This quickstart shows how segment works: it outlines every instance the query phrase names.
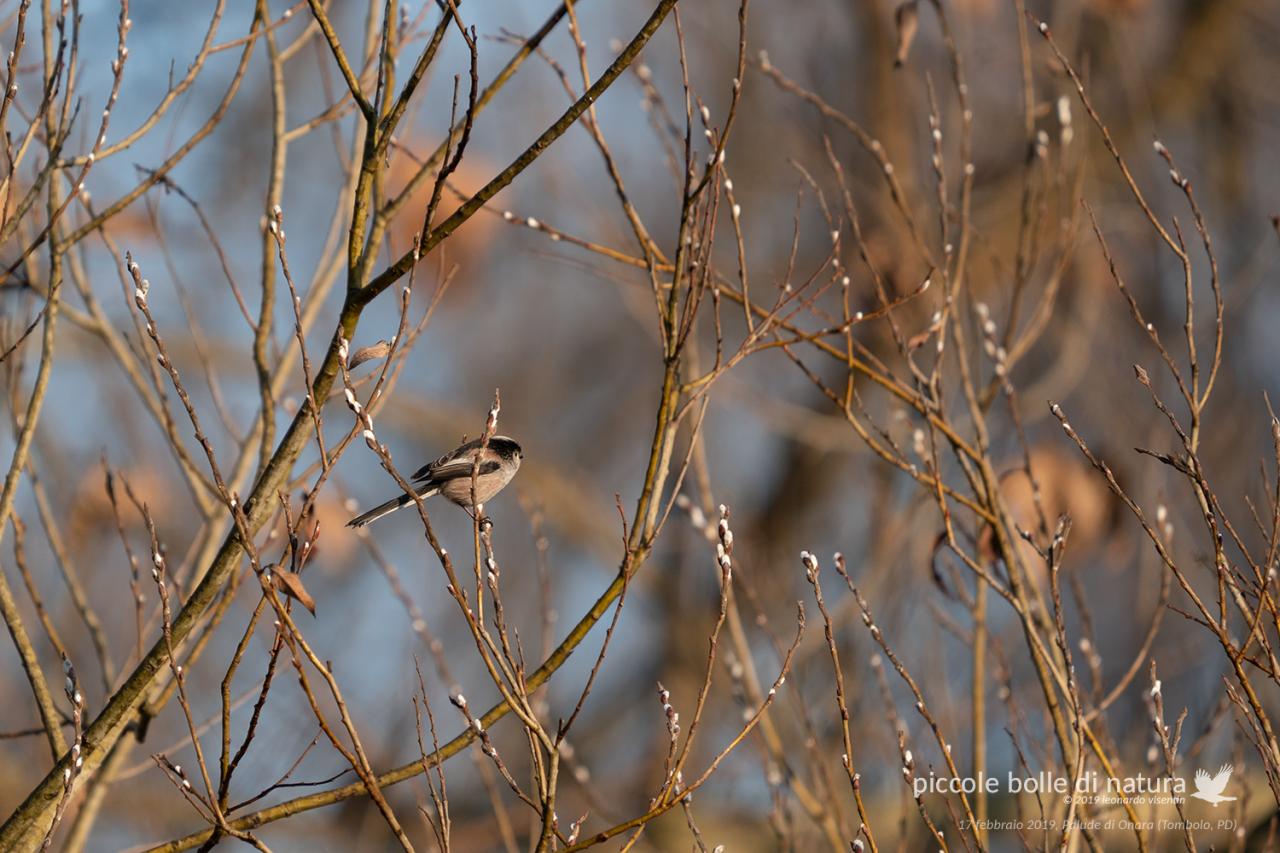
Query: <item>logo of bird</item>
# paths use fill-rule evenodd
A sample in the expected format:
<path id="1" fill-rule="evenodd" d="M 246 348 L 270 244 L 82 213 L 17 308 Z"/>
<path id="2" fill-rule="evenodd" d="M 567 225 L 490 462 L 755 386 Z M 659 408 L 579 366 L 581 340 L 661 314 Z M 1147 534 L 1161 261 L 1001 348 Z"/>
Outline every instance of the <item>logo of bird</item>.
<path id="1" fill-rule="evenodd" d="M 1229 782 L 1233 769 L 1232 765 L 1228 764 L 1222 766 L 1214 777 L 1210 777 L 1205 770 L 1197 770 L 1194 779 L 1196 790 L 1191 796 L 1201 799 L 1216 806 L 1221 803 L 1237 800 L 1235 796 L 1223 796 L 1222 793 Z"/>

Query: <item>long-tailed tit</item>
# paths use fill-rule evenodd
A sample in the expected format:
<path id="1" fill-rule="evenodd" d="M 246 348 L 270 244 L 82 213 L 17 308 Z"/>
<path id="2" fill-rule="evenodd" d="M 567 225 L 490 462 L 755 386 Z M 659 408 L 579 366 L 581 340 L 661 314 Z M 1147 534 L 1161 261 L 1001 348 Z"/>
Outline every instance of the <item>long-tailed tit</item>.
<path id="1" fill-rule="evenodd" d="M 481 452 L 482 439 L 467 442 L 416 471 L 410 479 L 415 486 L 415 494 L 423 499 L 439 494 L 455 504 L 469 510 L 473 509 L 473 503 L 484 504 L 509 483 L 519 469 L 522 459 L 522 449 L 516 441 L 504 436 L 493 436 Z M 403 494 L 387 501 L 347 522 L 349 527 L 362 527 L 386 515 L 413 504 L 415 498 L 409 494 Z M 473 491 L 472 475 L 477 462 L 479 455 L 479 465 Z"/>

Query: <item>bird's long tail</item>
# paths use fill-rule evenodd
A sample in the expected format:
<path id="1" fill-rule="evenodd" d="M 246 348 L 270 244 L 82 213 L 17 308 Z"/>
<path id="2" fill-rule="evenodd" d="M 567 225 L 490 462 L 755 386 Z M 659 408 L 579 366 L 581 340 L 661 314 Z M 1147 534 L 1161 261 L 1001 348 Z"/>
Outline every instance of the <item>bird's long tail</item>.
<path id="1" fill-rule="evenodd" d="M 347 523 L 348 527 L 358 528 L 363 527 L 380 518 L 414 503 L 414 497 L 408 494 L 404 494 L 385 502 L 354 518 Z M 418 493 L 420 497 L 426 498 L 438 493 L 438 487 L 432 486 Z"/>

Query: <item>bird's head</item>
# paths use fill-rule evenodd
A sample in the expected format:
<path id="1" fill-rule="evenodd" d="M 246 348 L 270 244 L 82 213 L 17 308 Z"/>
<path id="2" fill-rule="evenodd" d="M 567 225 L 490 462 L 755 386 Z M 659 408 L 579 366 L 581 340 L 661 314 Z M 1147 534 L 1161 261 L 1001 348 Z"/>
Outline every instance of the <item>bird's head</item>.
<path id="1" fill-rule="evenodd" d="M 513 461 L 518 465 L 522 461 L 523 453 L 521 446 L 511 438 L 503 436 L 494 436 L 489 442 L 488 447 L 497 454 L 501 459 Z"/>

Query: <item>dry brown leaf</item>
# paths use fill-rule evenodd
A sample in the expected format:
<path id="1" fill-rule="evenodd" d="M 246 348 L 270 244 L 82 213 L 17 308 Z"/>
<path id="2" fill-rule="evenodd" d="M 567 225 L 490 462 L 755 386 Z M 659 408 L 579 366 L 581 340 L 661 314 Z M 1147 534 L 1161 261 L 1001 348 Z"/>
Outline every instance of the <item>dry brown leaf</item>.
<path id="1" fill-rule="evenodd" d="M 894 66 L 899 67 L 905 63 L 918 29 L 918 6 L 916 0 L 910 0 L 898 7 L 895 13 L 895 20 L 897 27 L 897 47 Z"/>
<path id="2" fill-rule="evenodd" d="M 315 602 L 311 595 L 307 592 L 299 576 L 291 571 L 281 568 L 276 568 L 273 572 L 273 581 L 276 588 L 287 596 L 296 600 L 315 616 Z"/>
<path id="3" fill-rule="evenodd" d="M 353 370 L 360 365 L 371 360 L 384 357 L 390 352 L 390 345 L 386 340 L 381 340 L 376 343 L 359 349 L 350 356 L 348 364 L 348 370 Z"/>
<path id="4" fill-rule="evenodd" d="M 930 327 L 909 338 L 907 342 L 907 347 L 912 350 L 917 349 L 926 343 L 932 335 L 934 331 L 933 327 Z"/>

